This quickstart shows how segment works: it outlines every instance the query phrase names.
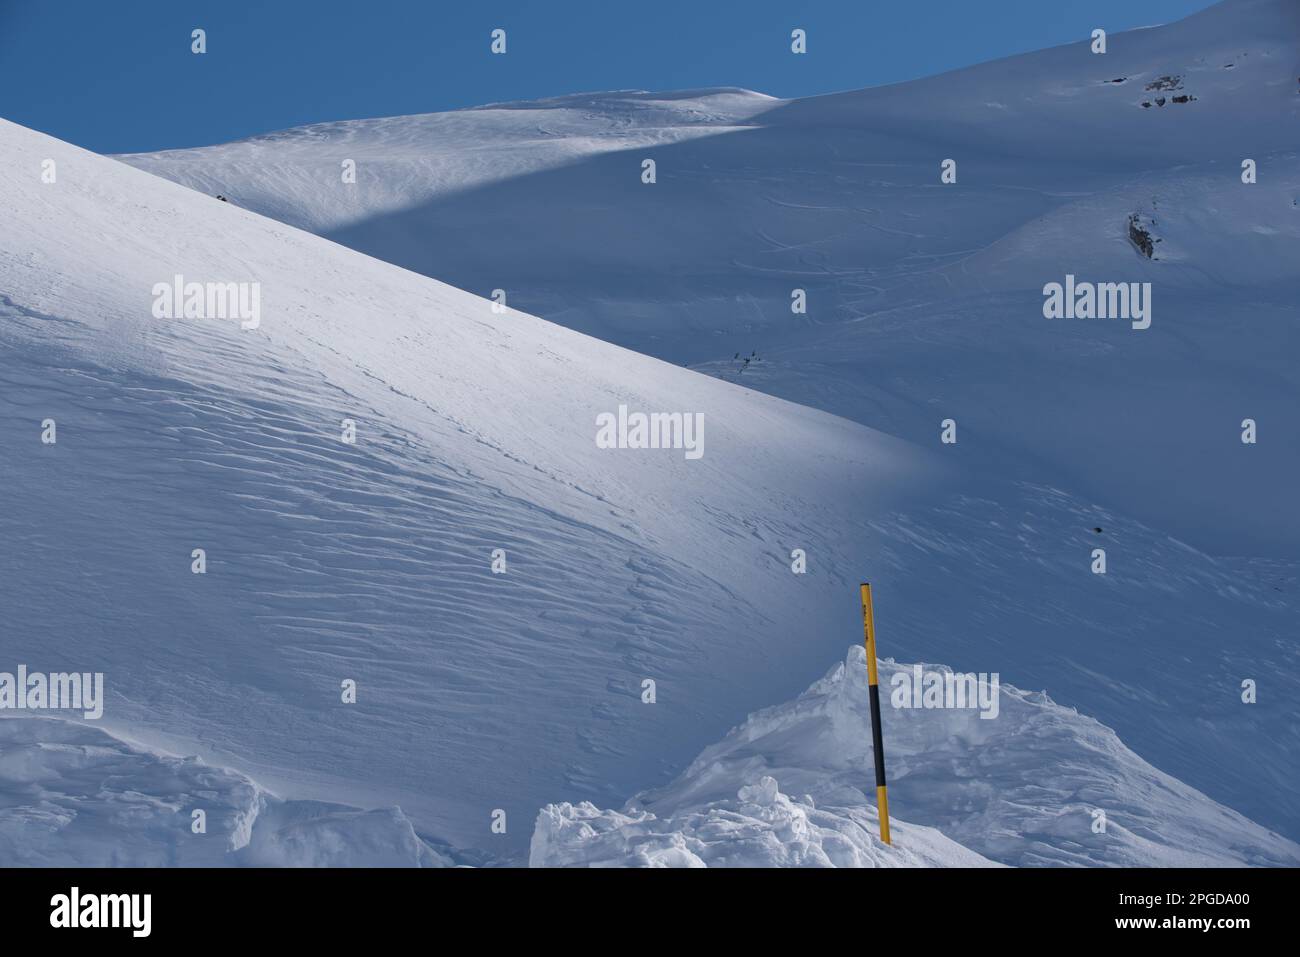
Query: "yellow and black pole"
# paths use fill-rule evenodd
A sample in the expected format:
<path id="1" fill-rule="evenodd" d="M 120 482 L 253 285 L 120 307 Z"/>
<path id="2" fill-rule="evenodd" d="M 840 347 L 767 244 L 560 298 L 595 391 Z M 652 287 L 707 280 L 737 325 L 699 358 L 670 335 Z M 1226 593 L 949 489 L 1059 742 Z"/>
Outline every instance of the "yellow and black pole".
<path id="1" fill-rule="evenodd" d="M 870 584 L 864 583 L 860 585 L 864 625 L 865 645 L 867 662 L 875 771 L 877 804 L 881 838 L 886 845 L 891 844 L 889 825 L 889 818 L 879 696 L 877 656 Z"/>

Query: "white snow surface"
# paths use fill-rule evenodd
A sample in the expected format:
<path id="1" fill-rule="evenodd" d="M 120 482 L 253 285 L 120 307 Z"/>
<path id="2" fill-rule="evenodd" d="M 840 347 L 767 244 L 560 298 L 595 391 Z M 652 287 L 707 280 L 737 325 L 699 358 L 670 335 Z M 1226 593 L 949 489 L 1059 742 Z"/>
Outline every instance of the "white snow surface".
<path id="1" fill-rule="evenodd" d="M 0 339 L 4 437 L 19 451 L 0 460 L 13 507 L 4 514 L 3 574 L 16 599 L 3 647 L 9 670 L 105 672 L 108 727 L 147 745 L 237 768 L 272 791 L 360 806 L 399 804 L 424 831 L 461 847 L 490 842 L 490 812 L 502 807 L 527 823 L 550 797 L 626 794 L 692 753 L 754 707 L 779 697 L 808 650 L 785 637 L 809 622 L 801 580 L 788 573 L 788 549 L 840 524 L 839 502 L 881 512 L 939 482 L 944 470 L 918 449 L 858 425 L 647 358 L 518 313 L 494 314 L 489 302 L 14 125 L 0 122 L 0 144 L 17 171 L 57 159 L 58 184 L 6 171 L 0 198 Z M 153 319 L 152 287 L 179 273 L 197 281 L 259 281 L 265 317 L 256 331 L 234 321 Z M 705 453 L 695 461 L 680 450 L 610 450 L 595 446 L 596 417 L 625 403 L 635 410 L 703 412 Z M 641 711 L 639 687 L 653 673 L 675 706 Z M 57 445 L 30 441 L 48 416 L 60 423 Z M 190 574 L 191 549 L 207 549 L 207 574 Z M 358 681 L 356 706 L 340 703 L 342 680 Z M 355 446 L 340 441 L 343 418 L 359 423 Z M 495 548 L 507 551 L 507 574 L 490 571 Z M 526 846 L 526 823 L 510 839 Z"/>
<path id="2" fill-rule="evenodd" d="M 550 807 L 542 860 L 700 863 L 1116 863 L 1146 861 L 1291 862 L 1300 827 L 1300 651 L 1296 643 L 1300 526 L 1289 479 L 1300 469 L 1297 362 L 1297 7 L 1281 0 L 1231 0 L 1176 25 L 1113 36 L 1103 58 L 1081 43 L 897 87 L 785 102 L 742 91 L 598 94 L 433 116 L 326 124 L 202 150 L 108 159 L 0 120 L 0 572 L 6 596 L 0 671 L 104 671 L 110 753 L 131 749 L 129 790 L 184 808 L 191 780 L 162 780 L 163 755 L 190 755 L 217 777 L 231 818 L 250 813 L 241 786 L 277 796 L 290 819 L 334 822 L 273 852 L 289 863 L 438 860 L 451 847 L 475 862 L 526 861 L 538 808 Z M 712 777 L 689 762 L 752 713 L 800 694 L 861 630 L 856 584 L 874 583 L 882 655 L 1001 675 L 1005 687 L 1046 689 L 1061 708 L 1023 698 L 994 722 L 924 711 L 886 724 L 903 851 L 875 847 L 860 726 L 824 740 L 801 726 L 797 747 Z M 241 864 L 249 853 L 189 841 L 187 814 L 127 835 L 104 809 L 43 845 L 61 861 L 198 853 Z M 1040 286 L 1065 276 L 1154 283 L 1153 328 L 1043 320 Z M 194 281 L 261 283 L 263 324 L 152 318 L 152 287 L 179 273 Z M 594 418 L 618 408 L 704 413 L 705 454 L 597 449 Z M 44 792 L 89 808 L 83 764 L 46 764 Z M 1132 211 L 1156 221 L 1157 259 L 1140 257 L 1124 235 Z M 1145 85 L 1175 75 L 1194 101 L 1141 108 Z M 601 810 L 677 783 L 705 789 L 618 812 L 636 825 Z M 41 807 L 19 777 L 0 790 L 0 807 Z M 1105 842 L 1090 838 L 1081 807 L 1114 809 Z M 499 287 L 529 312 L 494 313 L 482 296 Z M 32 722 L 11 747 L 39 751 L 48 722 Z M 959 420 L 959 445 L 938 445 L 940 419 Z M 959 158 L 959 184 L 938 184 L 939 161 Z M 790 315 L 793 285 L 809 289 L 809 314 Z M 1259 184 L 1239 183 L 1242 155 L 1260 162 Z M 1260 445 L 1239 443 L 1243 417 L 1260 421 Z M 1027 800 L 1005 802 L 980 790 L 984 778 Z M 1107 548 L 1108 574 L 1089 574 L 1090 551 Z M 655 187 L 639 182 L 644 155 L 660 163 Z M 358 159 L 355 191 L 338 178 L 344 158 Z M 190 574 L 192 549 L 207 549 L 208 574 Z M 39 443 L 43 419 L 58 421 L 58 444 Z M 808 574 L 790 574 L 791 550 L 807 551 Z M 343 418 L 357 421 L 357 444 L 339 441 Z M 640 703 L 644 679 L 657 681 L 657 704 Z M 508 812 L 506 835 L 489 830 L 495 809 Z M 43 160 L 57 161 L 57 183 L 40 182 Z M 339 701 L 347 678 L 358 681 L 357 703 Z M 1259 683 L 1258 703 L 1241 703 L 1246 679 Z"/>
<path id="3" fill-rule="evenodd" d="M 233 200 L 293 225 L 319 233 L 340 228 L 381 213 L 395 212 L 439 197 L 557 168 L 601 153 L 668 145 L 745 126 L 750 117 L 769 108 L 774 98 L 743 89 L 719 89 L 671 93 L 624 91 L 572 95 L 522 103 L 493 104 L 446 113 L 320 123 L 215 146 L 124 156 L 131 164 L 213 195 L 234 193 Z M 362 172 L 355 184 L 343 184 L 342 161 L 351 159 Z"/>

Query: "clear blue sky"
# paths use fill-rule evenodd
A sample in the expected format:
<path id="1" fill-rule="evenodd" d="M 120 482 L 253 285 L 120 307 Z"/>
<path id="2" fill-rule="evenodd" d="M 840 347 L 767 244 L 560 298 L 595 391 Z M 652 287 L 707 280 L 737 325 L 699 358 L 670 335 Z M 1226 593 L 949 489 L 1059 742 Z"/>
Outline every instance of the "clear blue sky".
<path id="1" fill-rule="evenodd" d="M 209 144 L 309 122 L 436 111 L 486 103 L 597 90 L 640 88 L 659 90 L 738 85 L 786 97 L 885 84 L 1083 38 L 1097 25 L 1112 31 L 1170 21 L 1211 5 L 1210 0 L 859 0 L 560 0 L 505 3 L 477 0 L 0 0 L 0 115 L 100 152 L 127 152 Z M 508 54 L 489 54 L 489 32 L 497 26 L 508 30 Z M 803 57 L 789 53 L 790 30 L 807 29 L 810 51 Z M 195 26 L 207 29 L 208 53 L 190 53 L 190 33 Z"/>

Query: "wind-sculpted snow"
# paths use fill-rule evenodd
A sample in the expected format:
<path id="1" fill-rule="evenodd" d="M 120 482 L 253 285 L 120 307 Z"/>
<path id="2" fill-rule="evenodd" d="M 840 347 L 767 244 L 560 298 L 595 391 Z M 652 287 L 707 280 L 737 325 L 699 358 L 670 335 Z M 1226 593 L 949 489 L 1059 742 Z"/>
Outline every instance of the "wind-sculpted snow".
<path id="1" fill-rule="evenodd" d="M 742 715 L 805 680 L 807 648 L 832 639 L 833 603 L 801 607 L 809 589 L 788 567 L 790 549 L 815 545 L 816 528 L 841 528 L 843 502 L 883 512 L 938 483 L 943 471 L 924 453 L 856 425 L 635 355 L 478 299 L 6 123 L 0 130 L 18 169 L 52 154 L 60 169 L 57 189 L 19 176 L 5 182 L 0 268 L 6 299 L 0 304 L 2 477 L 12 496 L 0 559 L 11 604 L 2 649 L 11 669 L 103 671 L 107 690 L 104 724 L 148 745 L 237 768 L 277 793 L 364 806 L 399 804 L 424 833 L 457 845 L 521 854 L 535 809 L 555 797 L 608 799 L 668 774 Z M 174 276 L 261 283 L 264 315 L 257 330 L 230 321 L 153 319 L 152 286 Z M 596 416 L 619 407 L 705 414 L 703 457 L 692 461 L 680 450 L 598 449 Z M 488 830 L 496 808 L 518 823 L 501 839 Z M 645 679 L 659 683 L 659 705 L 640 703 Z M 58 421 L 57 444 L 39 442 L 44 419 Z M 355 705 L 341 703 L 340 685 L 350 678 L 359 688 Z M 207 551 L 206 575 L 190 573 L 194 548 Z M 357 422 L 357 443 L 342 441 L 342 419 Z M 505 551 L 506 573 L 492 573 L 493 550 Z"/>
<path id="2" fill-rule="evenodd" d="M 308 801 L 281 801 L 236 772 L 138 749 L 87 724 L 42 718 L 0 720 L 0 860 L 7 866 L 116 866 L 120 867 L 211 866 L 450 866 L 451 860 L 423 842 L 399 809 L 366 810 Z"/>
<path id="3" fill-rule="evenodd" d="M 550 805 L 539 814 L 530 855 L 533 866 L 976 866 L 994 861 L 1015 866 L 1297 866 L 1300 846 L 1243 818 L 1146 763 L 1122 744 L 1111 730 L 1045 696 L 1001 685 L 996 716 L 986 720 L 978 710 L 893 707 L 895 679 L 910 685 L 914 668 L 939 676 L 952 673 L 946 667 L 882 662 L 880 673 L 894 847 L 886 847 L 873 837 L 877 829 L 865 654 L 861 645 L 851 647 L 845 660 L 795 701 L 759 712 L 703 753 L 670 785 L 638 795 L 621 811 L 602 811 L 591 805 Z"/>

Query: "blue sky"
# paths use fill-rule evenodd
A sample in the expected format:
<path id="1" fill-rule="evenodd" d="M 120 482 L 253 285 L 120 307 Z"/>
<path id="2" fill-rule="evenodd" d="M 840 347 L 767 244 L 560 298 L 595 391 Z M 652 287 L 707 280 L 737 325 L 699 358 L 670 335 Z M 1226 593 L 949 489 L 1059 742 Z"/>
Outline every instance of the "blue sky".
<path id="1" fill-rule="evenodd" d="M 597 90 L 743 86 L 786 98 L 897 82 L 995 58 L 1085 38 L 1097 25 L 1112 31 L 1170 21 L 1210 5 L 1209 0 L 1093 0 L 1086 4 L 1044 0 L 889 0 L 565 0 L 501 3 L 484 0 L 119 0 L 0 0 L 0 115 L 100 152 L 128 152 L 209 144 L 309 122 L 436 111 L 486 103 Z M 807 29 L 810 49 L 804 57 L 789 53 L 790 30 Z M 489 34 L 497 26 L 507 30 L 508 54 L 491 56 Z M 208 53 L 190 53 L 190 32 L 196 26 L 207 30 Z"/>

